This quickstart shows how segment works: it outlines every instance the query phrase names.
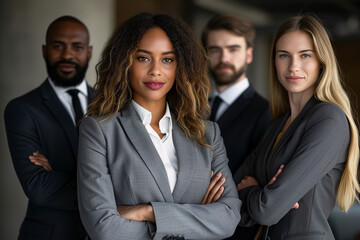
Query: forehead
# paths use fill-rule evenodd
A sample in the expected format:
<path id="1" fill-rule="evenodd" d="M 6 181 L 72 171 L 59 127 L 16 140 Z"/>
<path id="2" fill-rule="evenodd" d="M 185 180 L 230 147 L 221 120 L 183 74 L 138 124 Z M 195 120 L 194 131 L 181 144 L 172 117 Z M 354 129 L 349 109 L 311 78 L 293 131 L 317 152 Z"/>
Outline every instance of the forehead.
<path id="1" fill-rule="evenodd" d="M 75 42 L 81 42 L 85 44 L 88 44 L 88 35 L 87 31 L 83 25 L 79 23 L 68 21 L 62 21 L 56 23 L 49 29 L 47 37 L 46 42 L 49 43 L 56 41 Z"/>
<path id="2" fill-rule="evenodd" d="M 151 51 L 153 52 L 155 51 L 159 51 L 163 52 L 168 51 L 174 51 L 172 43 L 165 31 L 160 28 L 156 27 L 157 28 L 152 28 L 147 31 L 141 38 L 138 45 L 138 48 Z"/>
<path id="3" fill-rule="evenodd" d="M 209 31 L 207 38 L 207 46 L 218 46 L 223 47 L 227 46 L 234 45 L 246 46 L 246 42 L 244 37 L 243 36 L 239 36 L 227 30 L 223 29 L 218 29 L 220 30 L 213 30 Z"/>
<path id="4" fill-rule="evenodd" d="M 313 42 L 310 36 L 306 33 L 300 30 L 296 30 L 296 31 L 287 32 L 279 38 L 276 44 L 276 50 L 298 51 L 309 49 L 313 50 L 314 49 L 313 44 Z"/>

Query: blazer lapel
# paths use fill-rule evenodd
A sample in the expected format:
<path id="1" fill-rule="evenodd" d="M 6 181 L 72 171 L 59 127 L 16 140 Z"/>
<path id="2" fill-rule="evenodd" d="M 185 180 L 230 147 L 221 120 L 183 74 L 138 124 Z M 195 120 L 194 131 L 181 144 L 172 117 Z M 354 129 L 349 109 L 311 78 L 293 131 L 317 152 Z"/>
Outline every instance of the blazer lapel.
<path id="1" fill-rule="evenodd" d="M 88 96 L 88 105 L 92 102 L 94 95 L 92 88 L 88 85 L 87 84 Z"/>
<path id="2" fill-rule="evenodd" d="M 299 125 L 311 110 L 319 101 L 314 97 L 312 97 L 306 104 L 300 113 L 296 118 L 291 124 L 273 151 L 269 157 L 269 159 L 275 157 L 278 152 L 282 147 L 286 147 L 286 142 L 287 144 L 288 140 L 293 134 L 298 127 Z M 275 139 L 277 135 L 278 135 L 286 121 L 290 115 L 289 111 L 283 118 L 282 122 L 279 127 L 275 135 Z M 273 161 L 269 161 L 273 163 L 275 162 Z M 285 164 L 287 163 L 282 163 Z M 271 165 L 270 168 L 272 167 Z"/>
<path id="3" fill-rule="evenodd" d="M 41 85 L 41 91 L 43 98 L 44 104 L 47 106 L 49 110 L 55 117 L 64 130 L 68 139 L 71 144 L 74 154 L 75 159 L 77 158 L 78 148 L 78 135 L 76 127 L 74 125 L 72 120 L 70 116 L 59 99 L 47 80 Z"/>
<path id="4" fill-rule="evenodd" d="M 162 161 L 158 153 L 151 140 L 149 135 L 141 121 L 131 103 L 126 109 L 124 109 L 118 117 L 119 120 L 123 126 L 125 131 L 134 147 L 153 176 L 166 202 L 173 202 L 173 198 L 172 196 L 166 171 Z"/>
<path id="5" fill-rule="evenodd" d="M 174 189 L 173 193 L 173 197 L 175 202 L 180 202 L 181 198 L 191 182 L 195 169 L 195 160 L 196 156 L 194 143 L 195 144 L 195 142 L 187 138 L 184 132 L 178 125 L 174 120 L 173 122 L 173 140 L 176 151 L 177 158 L 178 162 L 178 175 L 177 182 Z M 174 117 L 171 119 L 175 119 Z"/>
<path id="6" fill-rule="evenodd" d="M 254 89 L 250 86 L 229 106 L 229 107 L 222 115 L 218 120 L 217 122 L 221 130 L 227 127 L 238 115 L 242 113 L 243 109 L 245 109 L 248 104 L 249 104 L 254 93 Z"/>

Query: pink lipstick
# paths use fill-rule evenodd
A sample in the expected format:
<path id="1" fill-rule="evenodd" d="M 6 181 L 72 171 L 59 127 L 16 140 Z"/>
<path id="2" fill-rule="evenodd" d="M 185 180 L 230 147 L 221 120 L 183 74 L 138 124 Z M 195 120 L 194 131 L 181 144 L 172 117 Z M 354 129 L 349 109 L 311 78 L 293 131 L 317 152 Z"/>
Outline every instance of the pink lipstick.
<path id="1" fill-rule="evenodd" d="M 286 79 L 288 82 L 295 83 L 299 81 L 304 79 L 304 77 L 293 76 L 289 76 L 287 77 L 286 78 Z"/>
<path id="2" fill-rule="evenodd" d="M 165 83 L 153 81 L 149 81 L 144 83 L 148 88 L 150 88 L 152 90 L 157 90 L 161 88 L 164 84 Z"/>

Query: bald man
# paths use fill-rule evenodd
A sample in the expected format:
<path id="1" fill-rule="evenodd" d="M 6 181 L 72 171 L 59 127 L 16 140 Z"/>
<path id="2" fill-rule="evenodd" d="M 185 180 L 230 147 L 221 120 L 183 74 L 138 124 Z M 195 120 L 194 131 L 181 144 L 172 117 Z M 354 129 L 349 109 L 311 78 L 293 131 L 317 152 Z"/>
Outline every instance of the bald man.
<path id="1" fill-rule="evenodd" d="M 26 215 L 21 227 L 18 239 L 37 240 L 45 239 L 57 240 L 86 239 L 86 234 L 80 219 L 77 202 L 76 173 L 76 162 L 78 143 L 77 121 L 82 117 L 93 94 L 92 90 L 84 79 L 92 52 L 92 48 L 89 44 L 89 34 L 86 26 L 79 20 L 71 16 L 63 16 L 51 22 L 46 33 L 46 44 L 42 46 L 42 52 L 46 65 L 48 76 L 40 86 L 32 91 L 9 102 L 5 110 L 5 123 L 8 143 L 14 167 L 17 175 L 28 200 L 28 205 Z"/>

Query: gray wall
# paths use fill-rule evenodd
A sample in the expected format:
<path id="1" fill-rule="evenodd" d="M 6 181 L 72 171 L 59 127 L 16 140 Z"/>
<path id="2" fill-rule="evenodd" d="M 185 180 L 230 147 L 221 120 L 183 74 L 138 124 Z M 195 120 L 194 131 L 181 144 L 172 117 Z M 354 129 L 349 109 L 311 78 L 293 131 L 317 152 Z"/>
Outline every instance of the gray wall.
<path id="1" fill-rule="evenodd" d="M 23 94 L 40 85 L 47 76 L 44 60 L 42 58 L 41 47 L 45 40 L 45 32 L 50 22 L 61 15 L 72 15 L 77 17 L 86 24 L 90 32 L 90 43 L 93 47 L 93 54 L 86 77 L 92 86 L 96 80 L 95 66 L 104 45 L 114 29 L 115 17 L 115 0 L 64 0 L 60 1 L 50 0 L 14 0 L 8 1 L 0 0 L 0 98 L 0 160 L 0 239 L 16 239 L 21 222 L 25 214 L 27 201 L 14 171 L 9 152 L 5 132 L 3 114 L 6 104 L 12 99 Z"/>

